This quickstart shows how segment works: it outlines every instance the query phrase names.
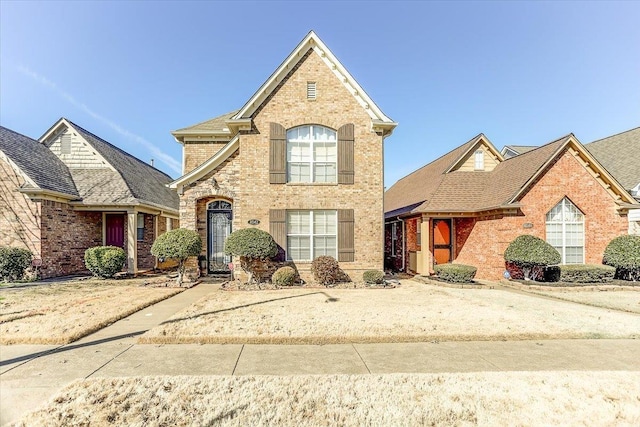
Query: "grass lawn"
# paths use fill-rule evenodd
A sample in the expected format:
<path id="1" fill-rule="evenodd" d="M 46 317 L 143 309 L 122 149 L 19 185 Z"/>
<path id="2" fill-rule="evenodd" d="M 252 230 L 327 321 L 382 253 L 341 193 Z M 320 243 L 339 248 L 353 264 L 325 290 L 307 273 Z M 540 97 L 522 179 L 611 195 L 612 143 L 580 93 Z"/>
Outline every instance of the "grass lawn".
<path id="1" fill-rule="evenodd" d="M 533 293 L 549 296 L 563 300 L 577 302 L 597 307 L 601 307 L 630 312 L 640 314 L 640 292 L 634 291 L 586 291 L 572 290 L 570 291 L 530 291 Z"/>
<path id="2" fill-rule="evenodd" d="M 0 289 L 0 344 L 65 344 L 76 340 L 147 306 L 180 292 L 180 288 L 157 287 L 159 279 L 142 278 L 115 280 L 91 279 L 54 283 L 45 283 L 20 287 Z"/>
<path id="3" fill-rule="evenodd" d="M 501 290 L 443 288 L 407 280 L 397 289 L 291 289 L 275 291 L 237 292 L 221 291 L 212 293 L 141 336 L 140 343 L 304 343 L 309 344 L 385 342 L 410 342 L 440 340 L 550 339 L 555 338 L 640 338 L 640 316 Z"/>
<path id="4" fill-rule="evenodd" d="M 145 425 L 151 426 L 232 425 L 270 426 L 275 425 L 290 426 L 483 425 L 640 425 L 640 372 L 493 372 L 464 374 L 408 374 L 341 376 L 304 376 L 144 377 L 93 379 L 76 382 L 60 392 L 43 408 L 27 416 L 16 425 L 24 426 Z"/>

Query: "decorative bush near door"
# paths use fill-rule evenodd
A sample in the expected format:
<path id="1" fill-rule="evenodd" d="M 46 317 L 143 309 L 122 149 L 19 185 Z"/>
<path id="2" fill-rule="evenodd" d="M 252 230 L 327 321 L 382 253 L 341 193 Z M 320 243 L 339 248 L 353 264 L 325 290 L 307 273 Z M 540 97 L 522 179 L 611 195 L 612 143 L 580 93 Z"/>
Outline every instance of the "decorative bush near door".
<path id="1" fill-rule="evenodd" d="M 123 269 L 126 259 L 126 254 L 122 248 L 113 246 L 98 246 L 87 249 L 84 256 L 86 268 L 96 277 L 105 278 L 110 278 Z"/>
<path id="2" fill-rule="evenodd" d="M 185 263 L 188 258 L 198 256 L 202 250 L 202 241 L 198 233 L 192 230 L 182 228 L 178 228 L 167 232 L 159 236 L 152 245 L 151 253 L 158 258 L 173 259 L 179 261 L 177 282 L 180 286 L 183 282 L 185 268 Z"/>
<path id="3" fill-rule="evenodd" d="M 547 266 L 561 264 L 561 256 L 559 252 L 549 244 L 540 238 L 530 235 L 520 235 L 511 242 L 505 251 L 504 258 L 507 264 L 507 269 L 512 264 L 521 269 L 525 280 L 542 280 L 544 276 L 544 271 Z"/>
<path id="4" fill-rule="evenodd" d="M 225 242 L 225 254 L 240 257 L 241 268 L 247 273 L 249 277 L 248 282 L 250 283 L 255 279 L 259 283 L 264 280 L 269 280 L 256 272 L 264 270 L 260 266 L 260 261 L 266 260 L 273 257 L 277 254 L 278 247 L 272 236 L 266 231 L 255 228 L 247 228 L 232 232 L 227 238 Z"/>
<path id="5" fill-rule="evenodd" d="M 467 283 L 472 282 L 477 271 L 477 267 L 461 264 L 441 264 L 434 266 L 435 275 L 441 280 L 454 283 Z"/>

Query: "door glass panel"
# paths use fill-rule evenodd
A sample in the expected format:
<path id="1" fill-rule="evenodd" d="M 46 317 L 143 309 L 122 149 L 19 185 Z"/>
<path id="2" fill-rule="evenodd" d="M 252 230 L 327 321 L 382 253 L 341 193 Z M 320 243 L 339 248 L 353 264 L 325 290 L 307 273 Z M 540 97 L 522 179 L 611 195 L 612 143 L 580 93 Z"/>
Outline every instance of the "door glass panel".
<path id="1" fill-rule="evenodd" d="M 434 228 L 434 245 L 450 245 L 450 229 L 448 221 L 438 221 Z"/>
<path id="2" fill-rule="evenodd" d="M 217 201 L 209 204 L 208 217 L 208 272 L 228 272 L 231 260 L 231 256 L 224 255 L 224 245 L 227 238 L 231 231 L 232 217 L 231 204 L 224 201 Z"/>

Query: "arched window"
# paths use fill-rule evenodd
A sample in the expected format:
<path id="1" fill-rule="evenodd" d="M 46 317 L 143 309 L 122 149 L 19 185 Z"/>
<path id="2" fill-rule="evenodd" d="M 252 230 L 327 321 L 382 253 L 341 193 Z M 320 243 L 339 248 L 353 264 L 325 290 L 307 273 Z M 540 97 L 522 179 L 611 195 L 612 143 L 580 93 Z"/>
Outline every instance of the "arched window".
<path id="1" fill-rule="evenodd" d="M 563 264 L 580 264 L 584 263 L 584 214 L 566 197 L 546 214 L 546 241 L 560 252 Z"/>
<path id="2" fill-rule="evenodd" d="M 319 125 L 306 125 L 287 130 L 287 182 L 337 182 L 337 138 L 336 131 Z"/>

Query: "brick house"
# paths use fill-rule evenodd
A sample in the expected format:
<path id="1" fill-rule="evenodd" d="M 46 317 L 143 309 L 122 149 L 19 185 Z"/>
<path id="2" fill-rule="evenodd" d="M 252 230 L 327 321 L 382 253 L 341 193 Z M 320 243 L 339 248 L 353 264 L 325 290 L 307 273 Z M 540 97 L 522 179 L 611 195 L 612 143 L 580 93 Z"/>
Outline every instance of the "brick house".
<path id="1" fill-rule="evenodd" d="M 239 110 L 172 132 L 176 140 L 183 145 L 183 176 L 171 183 L 180 196 L 180 221 L 182 227 L 197 230 L 206 244 L 201 257 L 207 261 L 202 274 L 228 271 L 230 259 L 223 253 L 224 241 L 231 231 L 254 226 L 270 232 L 280 247 L 280 260 L 293 260 L 303 278 L 310 279 L 310 261 L 321 254 L 336 257 L 345 272 L 355 277 L 366 269 L 382 269 L 383 262 L 383 142 L 396 126 L 376 105 L 315 33 L 310 32 L 246 103 Z"/>
<path id="2" fill-rule="evenodd" d="M 505 269 L 503 254 L 508 244 L 520 234 L 531 234 L 546 240 L 560 252 L 564 263 L 601 263 L 604 250 L 610 240 L 627 232 L 629 211 L 640 206 L 634 199 L 572 134 L 505 160 L 502 155 L 484 135 L 480 134 L 466 143 L 398 181 L 385 194 L 385 262 L 387 268 L 429 274 L 434 264 L 454 262 L 478 267 L 477 278 L 500 279 Z"/>
<path id="3" fill-rule="evenodd" d="M 123 247 L 128 257 L 127 268 L 130 273 L 154 268 L 158 261 L 150 254 L 150 247 L 157 236 L 167 230 L 178 226 L 178 195 L 165 186 L 172 179 L 160 171 L 130 155 L 66 119 L 61 118 L 37 141 L 3 127 L 0 134 L 0 245 L 28 248 L 42 263 L 40 277 L 53 277 L 86 271 L 84 264 L 84 251 L 89 247 L 107 245 Z"/>

